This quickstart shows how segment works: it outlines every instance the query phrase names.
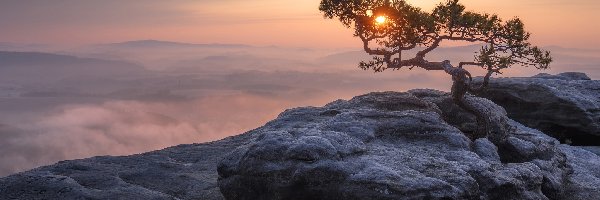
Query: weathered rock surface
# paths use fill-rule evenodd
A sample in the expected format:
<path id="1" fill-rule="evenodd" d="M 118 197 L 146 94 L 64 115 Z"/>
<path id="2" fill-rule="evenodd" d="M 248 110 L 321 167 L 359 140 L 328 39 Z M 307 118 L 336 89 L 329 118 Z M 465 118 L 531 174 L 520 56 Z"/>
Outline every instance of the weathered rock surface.
<path id="1" fill-rule="evenodd" d="M 491 79 L 488 89 L 478 95 L 489 99 L 506 109 L 509 117 L 529 127 L 535 128 L 560 140 L 567 143 L 571 142 L 576 145 L 600 146 L 600 81 L 591 79 L 583 73 L 569 72 L 556 75 L 542 74 L 527 78 L 495 78 Z M 482 79 L 475 79 L 479 83 Z"/>
<path id="2" fill-rule="evenodd" d="M 348 101 L 339 100 L 322 107 L 297 108 L 289 110 L 264 126 L 241 135 L 214 142 L 202 144 L 182 145 L 138 155 L 114 157 L 107 156 L 61 162 L 0 179 L 0 199 L 222 199 L 234 199 L 600 199 L 600 157 L 586 150 L 561 144 L 556 140 L 507 118 L 503 109 L 487 100 L 468 96 L 468 102 L 479 104 L 489 110 L 491 119 L 498 122 L 496 129 L 509 131 L 509 137 L 502 143 L 495 144 L 484 138 L 472 141 L 466 136 L 475 129 L 475 118 L 454 105 L 446 93 L 432 90 L 414 90 L 407 93 L 386 92 L 363 95 Z"/>
<path id="3" fill-rule="evenodd" d="M 247 141 L 250 135 L 246 134 L 211 143 L 183 145 L 137 155 L 116 157 L 108 156 L 96 157 L 85 159 L 60 162 L 56 164 L 9 176 L 0 179 L 0 199 L 155 199 L 223 199 L 217 184 L 216 164 L 226 154 Z"/>
<path id="4" fill-rule="evenodd" d="M 564 199 L 600 199 L 600 164 L 600 157 L 590 152 L 577 147 L 565 145 L 561 145 L 560 148 L 562 152 L 564 152 L 567 157 L 567 161 L 568 167 L 572 169 L 572 172 L 569 176 L 565 193 L 568 194 Z"/>
<path id="5" fill-rule="evenodd" d="M 600 146 L 579 146 L 579 147 L 591 152 L 597 155 L 600 155 Z"/>
<path id="6" fill-rule="evenodd" d="M 227 199 L 567 199 L 598 199 L 600 195 L 598 188 L 600 174 L 590 172 L 600 166 L 600 158 L 590 152 L 570 146 L 561 146 L 559 142 L 537 130 L 528 128 L 507 118 L 503 109 L 488 100 L 470 96 L 467 101 L 487 105 L 492 120 L 510 127 L 508 137 L 504 142 L 495 144 L 484 138 L 471 141 L 463 132 L 473 131 L 474 117 L 452 104 L 447 93 L 429 90 L 416 90 L 406 93 L 373 93 L 357 97 L 347 101 L 340 100 L 318 108 L 301 108 L 289 110 L 281 114 L 277 119 L 254 131 L 256 138 L 250 143 L 238 148 L 221 161 L 218 167 L 220 189 Z"/>

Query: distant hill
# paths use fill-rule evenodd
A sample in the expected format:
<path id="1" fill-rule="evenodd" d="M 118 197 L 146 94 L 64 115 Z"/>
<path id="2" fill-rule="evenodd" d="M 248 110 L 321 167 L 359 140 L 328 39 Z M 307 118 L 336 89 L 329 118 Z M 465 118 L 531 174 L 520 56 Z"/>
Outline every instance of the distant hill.
<path id="1" fill-rule="evenodd" d="M 317 59 L 317 62 L 321 64 L 326 64 L 330 65 L 332 64 L 336 64 L 349 65 L 347 64 L 355 65 L 362 60 L 368 60 L 372 58 L 372 56 L 370 56 L 366 53 L 365 52 L 360 50 L 355 50 L 357 51 L 349 51 L 328 55 Z"/>
<path id="2" fill-rule="evenodd" d="M 20 43 L 4 42 L 0 42 L 0 51 L 43 51 L 48 50 L 53 48 L 49 45 L 41 44 L 24 44 Z"/>
<path id="3" fill-rule="evenodd" d="M 34 52 L 14 52 L 0 51 L 0 77 L 2 81 L 17 81 L 21 82 L 26 81 L 52 81 L 59 80 L 70 77 L 111 77 L 135 74 L 141 74 L 147 71 L 143 67 L 132 63 L 121 61 L 107 60 L 91 58 L 82 58 L 73 56 Z"/>
<path id="4" fill-rule="evenodd" d="M 216 43 L 206 44 L 200 44 L 184 43 L 167 41 L 151 40 L 137 40 L 133 41 L 128 41 L 124 42 L 107 44 L 102 44 L 98 46 L 108 47 L 127 48 L 176 48 L 174 47 L 180 48 L 184 47 L 191 48 L 241 48 L 252 47 L 248 45 L 238 44 L 220 44 Z"/>

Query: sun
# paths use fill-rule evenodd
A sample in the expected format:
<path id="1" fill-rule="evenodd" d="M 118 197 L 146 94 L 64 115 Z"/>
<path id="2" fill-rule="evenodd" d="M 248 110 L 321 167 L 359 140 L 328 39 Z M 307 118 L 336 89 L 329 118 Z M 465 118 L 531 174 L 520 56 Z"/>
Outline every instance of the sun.
<path id="1" fill-rule="evenodd" d="M 387 17 L 385 16 L 379 16 L 375 18 L 375 22 L 378 24 L 382 24 L 386 22 L 387 21 Z"/>

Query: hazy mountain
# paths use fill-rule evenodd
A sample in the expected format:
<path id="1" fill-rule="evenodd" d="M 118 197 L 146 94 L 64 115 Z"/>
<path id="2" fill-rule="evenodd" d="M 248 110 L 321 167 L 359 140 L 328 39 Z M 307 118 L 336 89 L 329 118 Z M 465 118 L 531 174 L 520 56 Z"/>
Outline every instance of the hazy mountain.
<path id="1" fill-rule="evenodd" d="M 134 75 L 140 75 L 146 72 L 143 67 L 135 64 L 121 61 L 107 60 L 91 58 L 83 58 L 72 56 L 34 52 L 10 52 L 0 51 L 0 79 L 4 82 L 15 82 L 19 83 L 26 82 L 39 82 L 56 81 L 72 77 L 114 77 Z"/>
<path id="2" fill-rule="evenodd" d="M 116 43 L 106 44 L 100 44 L 99 46 L 103 47 L 124 48 L 243 48 L 250 47 L 252 46 L 240 44 L 221 44 L 217 43 L 205 44 L 200 44 L 186 43 L 166 41 L 154 40 L 136 40 L 134 41 L 128 41 Z"/>
<path id="3" fill-rule="evenodd" d="M 49 45 L 43 44 L 26 44 L 7 42 L 0 42 L 0 51 L 47 51 L 52 49 L 53 48 Z"/>
<path id="4" fill-rule="evenodd" d="M 209 56 L 199 59 L 184 60 L 174 63 L 169 67 L 169 71 L 192 73 L 196 73 L 200 72 L 207 73 L 217 72 L 224 73 L 228 73 L 243 70 L 277 71 L 293 70 L 298 71 L 303 71 L 320 68 L 318 66 L 310 61 L 295 60 L 283 57 L 274 57 L 270 58 L 247 54 L 233 55 L 228 55 L 219 55 Z"/>
<path id="5" fill-rule="evenodd" d="M 248 56 L 257 57 L 262 60 L 266 60 L 275 58 L 280 59 L 292 56 L 296 59 L 304 60 L 308 57 L 312 58 L 320 52 L 299 48 L 262 47 L 240 44 L 220 44 L 216 43 L 210 44 L 198 44 L 153 40 L 138 40 L 115 43 L 91 45 L 68 50 L 67 54 L 85 57 L 92 57 L 102 59 L 111 59 L 126 60 L 130 62 L 139 63 L 150 69 L 159 70 L 164 70 L 173 67 L 180 68 L 181 62 L 196 62 L 201 59 L 209 57 L 221 57 L 225 56 L 230 57 Z M 238 60 L 240 58 L 233 58 Z"/>

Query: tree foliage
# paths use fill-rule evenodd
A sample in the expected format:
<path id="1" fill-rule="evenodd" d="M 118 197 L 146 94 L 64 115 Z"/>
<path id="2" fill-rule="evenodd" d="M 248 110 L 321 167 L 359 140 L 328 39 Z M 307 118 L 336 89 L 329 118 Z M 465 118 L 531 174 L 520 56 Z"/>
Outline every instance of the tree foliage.
<path id="1" fill-rule="evenodd" d="M 524 24 L 518 17 L 504 21 L 496 15 L 466 11 L 464 6 L 457 0 L 451 0 L 438 4 L 432 12 L 426 12 L 402 0 L 321 0 L 320 9 L 326 18 L 336 18 L 348 28 L 354 28 L 354 35 L 362 40 L 364 50 L 375 57 L 370 61 L 364 61 L 359 64 L 360 68 L 380 72 L 386 69 L 399 69 L 403 67 L 419 67 L 429 70 L 446 70 L 441 62 L 430 62 L 425 59 L 426 55 L 438 47 L 442 41 L 462 41 L 485 44 L 471 61 L 458 63 L 460 69 L 465 65 L 472 65 L 479 66 L 487 70 L 486 81 L 494 73 L 501 73 L 501 70 L 514 65 L 531 66 L 541 69 L 546 69 L 552 60 L 550 53 L 530 44 L 528 40 L 531 34 L 524 30 Z M 403 51 L 413 49 L 418 47 L 423 48 L 415 55 L 405 59 L 402 54 Z M 375 19 L 382 16 L 386 18 L 385 23 L 378 23 Z"/>
<path id="2" fill-rule="evenodd" d="M 465 7 L 456 0 L 448 0 L 437 5 L 432 12 L 426 12 L 409 4 L 403 0 L 321 0 L 320 9 L 326 18 L 336 18 L 348 28 L 354 28 L 354 35 L 362 40 L 364 51 L 374 56 L 372 60 L 360 62 L 359 67 L 366 70 L 372 70 L 379 72 L 389 69 L 395 69 L 419 67 L 428 70 L 443 70 L 452 76 L 453 84 L 451 90 L 452 99 L 459 106 L 475 115 L 477 119 L 477 127 L 470 136 L 472 139 L 486 137 L 496 144 L 502 144 L 508 136 L 504 128 L 493 128 L 486 107 L 465 100 L 465 93 L 470 92 L 477 93 L 486 87 L 492 75 L 514 65 L 531 66 L 541 69 L 546 69 L 552 61 L 549 51 L 544 51 L 528 42 L 531 33 L 525 31 L 523 22 L 517 17 L 503 22 L 497 15 L 465 11 Z M 449 60 L 431 62 L 426 59 L 426 55 L 437 48 L 443 41 L 458 41 L 484 44 L 472 61 L 459 61 L 457 67 L 453 66 Z M 471 75 L 463 66 L 468 65 L 478 66 L 487 70 L 482 84 L 476 87 L 472 86 Z M 415 49 L 419 50 L 415 55 L 403 58 L 403 51 Z"/>

